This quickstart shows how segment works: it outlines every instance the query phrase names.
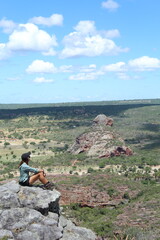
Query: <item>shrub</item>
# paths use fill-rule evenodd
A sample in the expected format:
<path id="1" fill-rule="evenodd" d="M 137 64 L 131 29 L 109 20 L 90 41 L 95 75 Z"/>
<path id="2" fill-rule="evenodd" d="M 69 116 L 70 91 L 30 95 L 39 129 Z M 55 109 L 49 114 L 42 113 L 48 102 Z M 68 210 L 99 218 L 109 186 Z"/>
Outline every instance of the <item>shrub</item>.
<path id="1" fill-rule="evenodd" d="M 9 142 L 5 142 L 4 145 L 5 147 L 10 145 L 10 143 Z"/>
<path id="2" fill-rule="evenodd" d="M 9 173 L 8 176 L 9 178 L 13 178 L 15 176 L 11 173 Z"/>
<path id="3" fill-rule="evenodd" d="M 104 161 L 99 163 L 99 168 L 104 168 L 106 165 Z"/>
<path id="4" fill-rule="evenodd" d="M 123 196 L 123 198 L 129 200 L 130 198 L 129 193 L 127 192 L 125 192 Z"/>
<path id="5" fill-rule="evenodd" d="M 115 194 L 117 191 L 115 189 L 111 188 L 110 187 L 107 191 L 108 194 L 111 198 L 114 194 L 115 196 Z"/>
<path id="6" fill-rule="evenodd" d="M 94 171 L 94 169 L 90 167 L 89 167 L 87 171 L 89 173 L 95 172 Z"/>

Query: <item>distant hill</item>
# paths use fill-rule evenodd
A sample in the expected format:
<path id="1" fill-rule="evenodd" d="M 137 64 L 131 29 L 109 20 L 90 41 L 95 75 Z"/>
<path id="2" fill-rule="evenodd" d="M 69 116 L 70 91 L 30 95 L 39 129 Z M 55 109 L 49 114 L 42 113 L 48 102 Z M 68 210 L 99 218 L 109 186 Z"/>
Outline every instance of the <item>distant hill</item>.
<path id="1" fill-rule="evenodd" d="M 108 116 L 118 116 L 123 112 L 129 109 L 145 107 L 145 106 L 160 105 L 160 99 L 155 99 L 151 100 L 139 100 L 119 101 L 115 101 L 93 102 L 70 103 L 52 104 L 0 104 L 0 119 L 11 119 L 22 116 L 26 116 L 43 115 L 54 116 L 55 119 L 71 118 L 75 118 L 79 117 L 81 119 L 91 119 L 95 117 L 96 115 L 100 114 L 104 114 Z"/>
<path id="2" fill-rule="evenodd" d="M 126 100 L 108 101 L 103 101 L 85 102 L 75 102 L 57 103 L 38 103 L 20 104 L 0 104 L 0 109 L 15 109 L 32 108 L 50 107 L 55 107 L 72 106 L 80 106 L 101 105 L 117 105 L 134 104 L 160 104 L 160 99 L 137 99 L 133 100 Z"/>

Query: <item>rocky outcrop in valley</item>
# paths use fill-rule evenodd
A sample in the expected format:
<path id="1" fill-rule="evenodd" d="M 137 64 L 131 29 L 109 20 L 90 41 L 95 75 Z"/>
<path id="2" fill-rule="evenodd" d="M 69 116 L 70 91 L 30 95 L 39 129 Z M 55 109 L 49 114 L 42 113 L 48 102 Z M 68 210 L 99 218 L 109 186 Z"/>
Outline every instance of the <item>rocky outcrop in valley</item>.
<path id="1" fill-rule="evenodd" d="M 123 139 L 116 133 L 115 133 L 109 129 L 113 124 L 113 119 L 109 118 L 102 114 L 96 117 L 93 121 L 93 125 L 90 127 L 89 131 L 84 133 L 77 137 L 75 143 L 70 147 L 69 152 L 73 153 L 74 154 L 79 154 L 85 151 L 88 156 L 97 156 L 101 158 L 106 157 L 108 157 L 119 156 L 123 154 L 126 155 L 131 155 L 133 154 L 132 150 L 128 147 L 125 146 L 125 143 Z"/>

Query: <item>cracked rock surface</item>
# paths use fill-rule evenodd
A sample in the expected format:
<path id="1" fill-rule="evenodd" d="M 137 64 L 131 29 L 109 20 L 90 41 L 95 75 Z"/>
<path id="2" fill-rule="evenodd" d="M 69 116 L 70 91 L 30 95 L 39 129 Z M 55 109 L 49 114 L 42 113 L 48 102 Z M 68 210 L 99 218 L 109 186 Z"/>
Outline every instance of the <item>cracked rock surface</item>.
<path id="1" fill-rule="evenodd" d="M 71 221 L 61 216 L 60 211 L 59 205 L 60 193 L 55 190 L 51 191 L 42 189 L 37 187 L 23 187 L 19 185 L 15 180 L 0 186 L 0 239 L 6 237 L 7 239 L 24 240 L 60 240 L 58 239 L 67 240 L 96 240 L 96 235 L 92 231 L 88 229 L 75 226 Z"/>

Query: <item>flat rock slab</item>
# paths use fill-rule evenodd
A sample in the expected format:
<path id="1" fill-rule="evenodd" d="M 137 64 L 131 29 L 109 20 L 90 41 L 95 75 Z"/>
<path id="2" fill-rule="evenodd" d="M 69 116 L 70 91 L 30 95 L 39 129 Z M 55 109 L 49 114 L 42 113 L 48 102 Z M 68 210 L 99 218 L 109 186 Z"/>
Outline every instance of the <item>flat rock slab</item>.
<path id="1" fill-rule="evenodd" d="M 59 213 L 59 204 L 60 194 L 58 191 L 54 190 L 50 191 L 51 190 L 44 190 L 40 188 L 34 187 L 21 187 L 19 192 L 18 193 L 18 198 L 21 206 L 22 206 L 38 210 L 39 211 L 44 215 L 47 215 L 49 211 L 50 212 Z"/>

